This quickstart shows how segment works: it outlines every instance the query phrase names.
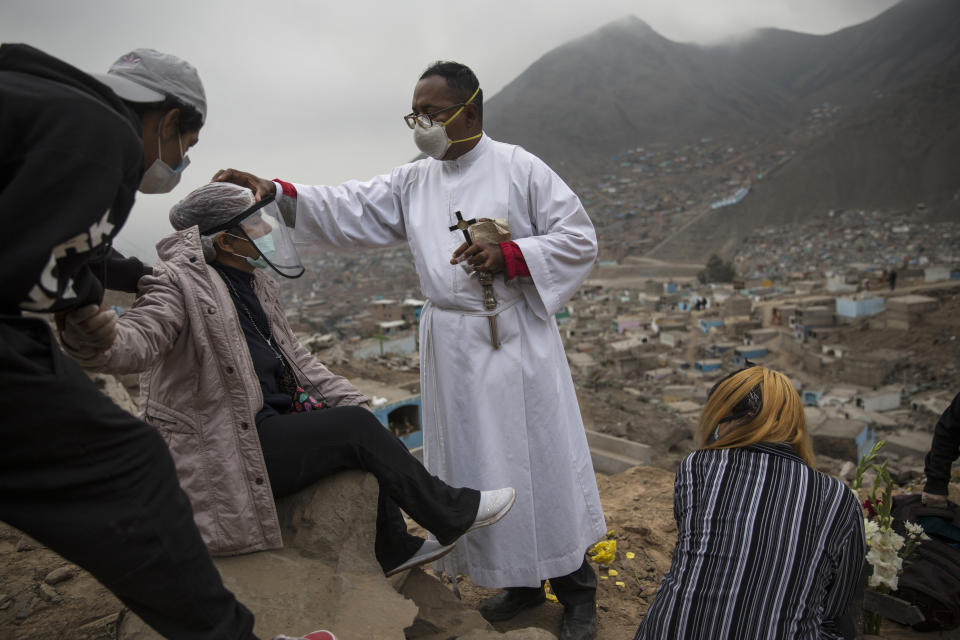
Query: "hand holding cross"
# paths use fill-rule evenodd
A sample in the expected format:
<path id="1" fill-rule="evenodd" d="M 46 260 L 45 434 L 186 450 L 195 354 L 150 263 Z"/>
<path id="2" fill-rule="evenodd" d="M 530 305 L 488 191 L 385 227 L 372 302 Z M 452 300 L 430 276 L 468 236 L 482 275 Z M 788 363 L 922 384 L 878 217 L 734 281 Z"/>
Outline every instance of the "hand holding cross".
<path id="1" fill-rule="evenodd" d="M 477 223 L 477 219 L 464 220 L 460 211 L 455 211 L 457 222 L 449 227 L 450 231 L 460 230 L 464 235 L 465 243 L 455 251 L 451 260 L 451 264 L 456 264 L 462 260 L 469 258 L 479 276 L 479 281 L 483 287 L 484 295 L 484 307 L 491 312 L 497 308 L 497 302 L 494 294 L 492 269 L 488 266 L 482 266 L 491 261 L 491 266 L 497 264 L 496 259 L 492 261 L 485 256 L 488 249 L 493 250 L 499 257 L 501 263 L 503 259 L 498 245 L 474 244 L 469 231 L 470 226 Z M 496 314 L 487 316 L 491 338 L 491 343 L 494 349 L 499 349 L 500 345 L 497 328 Z M 478 265 L 473 263 L 479 261 Z"/>
<path id="2" fill-rule="evenodd" d="M 477 272 L 496 273 L 505 270 L 504 258 L 499 245 L 495 243 L 474 242 L 469 231 L 469 227 L 479 222 L 475 219 L 464 220 L 460 211 L 455 212 L 457 223 L 449 227 L 450 231 L 462 231 L 466 242 L 455 250 L 450 260 L 450 264 L 458 264 L 466 259 Z"/>

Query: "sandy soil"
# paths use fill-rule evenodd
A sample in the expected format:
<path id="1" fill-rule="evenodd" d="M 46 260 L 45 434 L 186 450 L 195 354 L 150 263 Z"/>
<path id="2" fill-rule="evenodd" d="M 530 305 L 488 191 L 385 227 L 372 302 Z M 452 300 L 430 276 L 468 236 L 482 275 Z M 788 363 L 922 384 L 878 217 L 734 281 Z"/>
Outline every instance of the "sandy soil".
<path id="1" fill-rule="evenodd" d="M 616 476 L 597 478 L 607 525 L 617 543 L 617 553 L 614 561 L 608 565 L 593 564 L 599 576 L 598 603 L 598 640 L 629 640 L 652 601 L 661 576 L 668 570 L 676 536 L 676 528 L 672 512 L 673 473 L 657 468 L 637 467 Z M 537 626 L 559 635 L 562 612 L 561 604 L 549 602 L 542 606 L 523 613 L 510 621 L 493 625 L 500 631 Z M 464 578 L 458 585 L 465 604 L 474 606 L 498 590 L 480 588 Z"/>
<path id="2" fill-rule="evenodd" d="M 660 579 L 669 568 L 677 533 L 672 510 L 673 472 L 658 468 L 637 467 L 615 476 L 597 476 L 608 527 L 617 543 L 616 558 L 608 565 L 595 565 L 599 575 L 598 610 L 599 625 L 597 640 L 629 640 L 653 600 Z M 4 568 L 0 575 L 0 640 L 49 640 L 54 637 L 75 640 L 113 640 L 120 603 L 92 578 L 51 551 L 27 539 L 11 527 L 0 524 L 0 563 Z M 535 626 L 559 635 L 562 607 L 556 603 L 548 602 L 507 622 L 494 625 L 500 631 Z M 886 622 L 880 637 L 898 640 L 941 638 L 959 638 L 960 634 L 924 634 Z M 467 579 L 460 579 L 458 588 L 464 603 L 472 607 L 497 591 L 476 586 Z M 63 582 L 42 586 L 50 572 L 61 567 L 71 568 L 75 575 Z"/>

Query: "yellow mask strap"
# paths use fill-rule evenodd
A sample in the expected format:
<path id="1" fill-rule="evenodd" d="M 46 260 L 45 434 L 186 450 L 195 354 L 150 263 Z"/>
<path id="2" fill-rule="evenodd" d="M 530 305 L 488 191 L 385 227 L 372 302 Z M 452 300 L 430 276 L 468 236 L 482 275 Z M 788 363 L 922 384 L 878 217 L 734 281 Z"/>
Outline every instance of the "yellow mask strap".
<path id="1" fill-rule="evenodd" d="M 479 91 L 480 89 L 479 84 L 478 87 L 466 102 L 448 119 L 444 122 L 439 124 L 444 127 L 455 118 L 456 118 L 463 109 L 470 104 Z M 462 140 L 451 142 L 460 142 L 478 137 L 480 136 L 474 136 L 473 138 L 469 138 Z"/>
<path id="2" fill-rule="evenodd" d="M 482 136 L 482 132 L 473 136 L 466 138 L 458 140 L 452 140 L 451 139 L 450 144 L 459 143 L 476 139 L 481 137 Z"/>

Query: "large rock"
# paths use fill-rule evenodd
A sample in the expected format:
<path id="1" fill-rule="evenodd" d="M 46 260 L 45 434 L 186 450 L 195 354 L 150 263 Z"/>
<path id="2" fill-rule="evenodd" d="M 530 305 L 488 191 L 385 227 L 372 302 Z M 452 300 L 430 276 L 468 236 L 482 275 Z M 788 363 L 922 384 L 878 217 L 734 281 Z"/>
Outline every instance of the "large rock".
<path id="1" fill-rule="evenodd" d="M 277 502 L 285 546 L 281 549 L 214 560 L 226 585 L 256 616 L 255 633 L 263 639 L 279 633 L 298 635 L 322 628 L 329 629 L 344 639 L 405 639 L 404 629 L 412 625 L 417 614 L 417 606 L 397 592 L 384 577 L 374 555 L 374 545 L 378 484 L 373 476 L 357 470 L 334 475 L 299 493 Z M 128 613 L 118 625 L 118 640 L 154 640 L 160 637 L 135 616 Z"/>
<path id="2" fill-rule="evenodd" d="M 419 612 L 412 626 L 406 629 L 406 640 L 445 640 L 462 637 L 474 630 L 488 631 L 492 633 L 492 637 L 502 638 L 477 610 L 468 607 L 461 602 L 454 593 L 435 578 L 426 574 L 421 569 L 413 569 L 402 586 L 402 593 L 417 604 Z"/>

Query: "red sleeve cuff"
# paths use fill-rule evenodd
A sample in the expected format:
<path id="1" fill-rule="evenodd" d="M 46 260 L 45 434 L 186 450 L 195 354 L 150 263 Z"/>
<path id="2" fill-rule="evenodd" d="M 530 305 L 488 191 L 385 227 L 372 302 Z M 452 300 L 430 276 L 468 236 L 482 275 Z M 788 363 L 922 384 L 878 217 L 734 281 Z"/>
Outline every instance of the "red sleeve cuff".
<path id="1" fill-rule="evenodd" d="M 295 186 L 291 183 L 276 178 L 272 180 L 279 184 L 281 188 L 284 195 L 288 197 L 296 199 L 297 197 L 297 192 Z"/>
<path id="2" fill-rule="evenodd" d="M 530 272 L 523 255 L 520 249 L 516 243 L 512 241 L 508 241 L 499 244 L 504 258 L 508 281 L 517 277 L 530 277 Z"/>

